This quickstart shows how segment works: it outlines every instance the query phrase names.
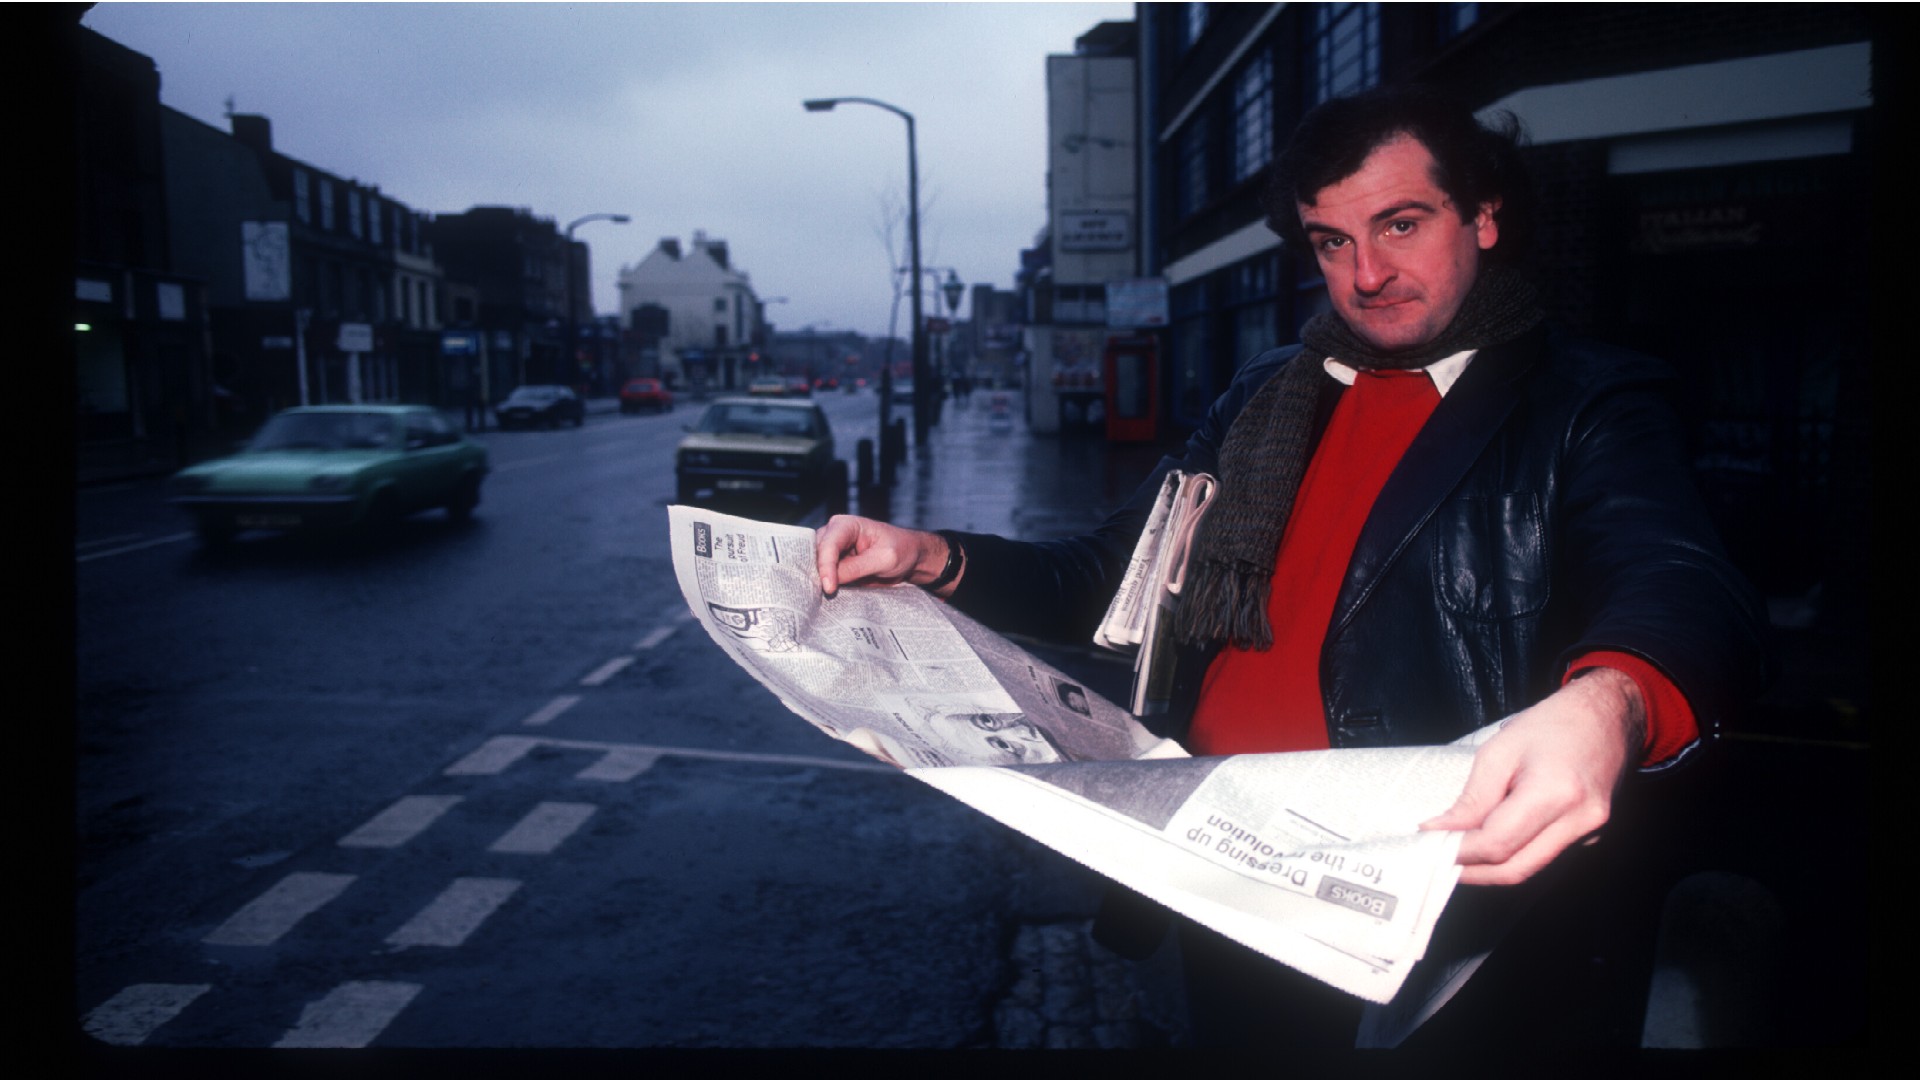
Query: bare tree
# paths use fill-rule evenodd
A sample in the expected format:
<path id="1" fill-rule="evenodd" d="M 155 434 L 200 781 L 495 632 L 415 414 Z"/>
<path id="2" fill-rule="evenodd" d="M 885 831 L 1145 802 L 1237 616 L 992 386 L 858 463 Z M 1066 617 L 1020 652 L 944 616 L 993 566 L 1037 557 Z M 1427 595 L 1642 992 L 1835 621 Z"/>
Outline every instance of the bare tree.
<path id="1" fill-rule="evenodd" d="M 877 210 L 874 227 L 875 235 L 888 255 L 892 297 L 889 316 L 885 357 L 886 370 L 891 372 L 900 302 L 906 287 L 906 278 L 911 276 L 911 235 L 909 231 L 910 214 L 904 196 L 896 189 L 883 189 L 876 193 Z M 938 199 L 938 192 L 923 184 L 928 189 L 922 196 L 920 211 L 923 246 L 922 265 L 934 260 L 930 246 L 926 240 L 929 211 Z M 919 288 L 922 283 L 915 281 L 912 286 Z"/>

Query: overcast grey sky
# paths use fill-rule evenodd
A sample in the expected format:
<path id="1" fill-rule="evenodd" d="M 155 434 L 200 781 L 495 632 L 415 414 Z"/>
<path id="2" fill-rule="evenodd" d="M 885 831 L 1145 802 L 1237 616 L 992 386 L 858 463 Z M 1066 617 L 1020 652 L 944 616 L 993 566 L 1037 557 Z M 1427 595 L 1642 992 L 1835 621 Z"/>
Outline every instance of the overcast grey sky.
<path id="1" fill-rule="evenodd" d="M 1045 222 L 1045 56 L 1072 52 L 1074 39 L 1101 20 L 1132 18 L 1131 3 L 966 3 L 632 4 L 589 3 L 281 4 L 100 3 L 85 14 L 84 25 L 155 60 L 164 104 L 226 130 L 226 108 L 269 116 L 277 149 L 327 171 L 374 185 L 418 210 L 445 214 L 484 204 L 521 206 L 562 225 L 588 212 L 627 212 L 631 224 L 584 224 L 574 234 L 592 245 L 595 307 L 615 310 L 614 276 L 669 235 L 687 239 L 696 228 L 724 239 L 762 298 L 787 297 L 767 310 L 776 326 L 886 331 L 890 297 L 887 255 L 877 232 L 884 202 L 905 206 L 906 124 L 884 110 L 847 104 L 828 114 L 804 112 L 803 98 L 858 95 L 890 102 L 916 116 L 925 265 L 955 268 L 965 282 L 1010 287 L 1018 256 Z"/>

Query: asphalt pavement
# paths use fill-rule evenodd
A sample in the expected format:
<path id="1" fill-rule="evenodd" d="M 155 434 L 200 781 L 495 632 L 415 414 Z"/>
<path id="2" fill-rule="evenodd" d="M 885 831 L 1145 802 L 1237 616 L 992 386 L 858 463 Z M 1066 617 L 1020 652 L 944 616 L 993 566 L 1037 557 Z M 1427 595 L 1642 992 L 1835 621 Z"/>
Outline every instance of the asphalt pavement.
<path id="1" fill-rule="evenodd" d="M 1033 541 L 1070 535 L 1095 528 L 1152 470 L 1165 448 L 1151 443 L 1112 443 L 1097 429 L 1069 430 L 1057 435 L 1035 435 L 1022 415 L 1023 396 L 1013 390 L 975 390 L 964 398 L 948 398 L 922 444 L 913 442 L 911 409 L 896 406 L 892 412 L 906 427 L 907 458 L 897 466 L 893 487 L 859 489 L 853 501 L 854 512 L 916 529 L 958 529 Z M 995 1043 L 1004 1048 L 1123 1048 L 1180 1045 L 1186 1041 L 1177 954 L 1169 938 L 1154 956 L 1137 963 L 1119 958 L 1093 941 L 1089 933 L 1099 891 L 1078 883 L 1049 921 L 1024 925 L 1012 941 L 1009 962 L 1016 979 L 995 1010 Z M 1122 699 L 1131 685 L 1130 663 L 1093 647 L 1074 648 L 1023 639 L 1022 646 L 1111 699 Z"/>

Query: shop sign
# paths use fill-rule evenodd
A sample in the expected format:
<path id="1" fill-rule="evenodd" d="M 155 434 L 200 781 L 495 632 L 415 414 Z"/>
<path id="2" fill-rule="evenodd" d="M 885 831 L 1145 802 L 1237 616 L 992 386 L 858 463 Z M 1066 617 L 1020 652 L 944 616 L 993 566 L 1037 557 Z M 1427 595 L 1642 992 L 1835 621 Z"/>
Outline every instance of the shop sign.
<path id="1" fill-rule="evenodd" d="M 1128 214 L 1124 211 L 1065 211 L 1060 214 L 1059 251 L 1070 252 L 1127 250 L 1131 245 Z"/>

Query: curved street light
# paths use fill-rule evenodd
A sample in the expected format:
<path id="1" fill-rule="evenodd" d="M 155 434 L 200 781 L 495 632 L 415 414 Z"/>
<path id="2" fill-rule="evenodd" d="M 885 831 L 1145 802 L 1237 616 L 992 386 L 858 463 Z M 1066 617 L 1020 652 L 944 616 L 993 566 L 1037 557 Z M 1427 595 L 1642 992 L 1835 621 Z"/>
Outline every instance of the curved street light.
<path id="1" fill-rule="evenodd" d="M 945 298 L 949 320 L 956 315 L 965 291 L 965 286 L 954 267 L 925 266 L 922 272 L 933 280 L 935 289 Z M 935 383 L 941 388 L 930 409 L 929 424 L 938 426 L 945 397 L 944 388 L 949 376 L 947 346 L 952 330 L 949 322 L 947 332 L 930 345 L 930 352 L 937 354 L 930 361 Z"/>
<path id="2" fill-rule="evenodd" d="M 930 396 L 925 388 L 930 385 L 926 340 L 920 292 L 921 257 L 917 179 L 917 155 L 915 139 L 915 120 L 911 113 L 883 101 L 865 97 L 836 97 L 804 100 L 803 105 L 808 112 L 827 112 L 842 103 L 863 104 L 886 110 L 902 118 L 907 126 L 909 177 L 909 220 L 911 271 L 915 285 L 911 295 L 912 339 L 912 363 L 916 388 L 912 404 L 914 444 L 921 447 L 926 443 Z M 891 371 L 883 371 L 882 430 L 884 434 L 891 377 Z"/>
<path id="3" fill-rule="evenodd" d="M 571 376 L 577 371 L 578 349 L 574 294 L 573 232 L 578 226 L 603 219 L 618 224 L 627 224 L 630 220 L 629 215 L 614 213 L 593 213 L 577 218 L 565 226 L 562 257 L 563 267 L 566 336 L 562 355 L 563 377 Z"/>
<path id="4" fill-rule="evenodd" d="M 965 291 L 965 285 L 959 277 L 955 268 L 938 266 L 923 267 L 923 273 L 935 281 L 935 287 L 945 298 L 950 316 L 956 314 Z M 904 274 L 909 271 L 902 267 L 898 272 Z M 940 280 L 942 272 L 946 275 L 944 281 Z"/>

